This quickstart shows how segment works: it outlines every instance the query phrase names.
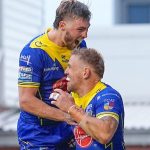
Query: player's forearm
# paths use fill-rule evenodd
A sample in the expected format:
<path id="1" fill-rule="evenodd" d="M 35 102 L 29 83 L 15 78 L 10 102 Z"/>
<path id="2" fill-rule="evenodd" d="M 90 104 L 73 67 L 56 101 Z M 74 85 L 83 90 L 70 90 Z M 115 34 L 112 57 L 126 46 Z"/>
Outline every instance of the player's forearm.
<path id="1" fill-rule="evenodd" d="M 35 115 L 40 117 L 45 118 L 52 120 L 59 121 L 65 121 L 65 113 L 58 109 L 50 106 L 45 103 L 37 98 L 33 96 L 30 97 L 29 95 L 28 97 L 20 98 L 20 106 L 22 110 L 23 108 L 23 110 Z"/>
<path id="2" fill-rule="evenodd" d="M 110 131 L 107 124 L 101 120 L 94 117 L 88 116 L 84 111 L 84 110 L 76 106 L 74 106 L 69 112 L 69 113 L 74 120 L 78 122 L 79 126 L 89 135 L 94 139 L 98 141 L 102 144 L 106 144 L 107 143 L 111 140 L 112 136 L 111 137 Z"/>
<path id="3" fill-rule="evenodd" d="M 90 120 L 91 120 L 92 117 L 88 116 L 89 115 L 85 113 L 83 109 L 78 107 L 79 106 L 74 105 L 73 108 L 72 106 L 70 110 L 69 108 L 69 112 L 68 112 L 71 116 L 78 124 L 87 134 L 91 136 L 95 139 L 96 137 L 94 135 L 95 131 L 94 130 L 96 126 L 94 126 L 92 125 Z"/>
<path id="4" fill-rule="evenodd" d="M 94 117 L 88 116 L 84 118 L 80 121 L 80 123 L 79 124 L 82 129 L 84 129 L 87 134 L 88 134 L 94 139 L 98 141 L 102 144 L 107 144 L 111 139 L 113 134 L 111 130 L 111 128 L 109 128 L 109 126 L 106 122 L 101 120 L 101 119 L 96 118 Z"/>

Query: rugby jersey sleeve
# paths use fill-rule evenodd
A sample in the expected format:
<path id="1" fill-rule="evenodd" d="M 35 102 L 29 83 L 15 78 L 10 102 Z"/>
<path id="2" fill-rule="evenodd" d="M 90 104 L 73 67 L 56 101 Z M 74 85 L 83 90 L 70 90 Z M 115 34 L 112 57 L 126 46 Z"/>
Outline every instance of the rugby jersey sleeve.
<path id="1" fill-rule="evenodd" d="M 87 48 L 87 45 L 85 40 L 82 40 L 82 41 L 79 46 L 79 48 Z"/>
<path id="2" fill-rule="evenodd" d="M 117 120 L 118 121 L 119 121 L 119 117 L 122 111 L 123 111 L 122 104 L 121 105 L 122 100 L 120 95 L 114 92 L 109 92 L 111 93 L 105 93 L 101 95 L 98 95 L 97 98 L 96 111 L 96 116 L 97 118 L 101 118 L 105 116 L 111 116 Z"/>
<path id="3" fill-rule="evenodd" d="M 40 85 L 42 74 L 43 69 L 42 68 L 42 62 L 41 53 L 39 52 L 42 52 L 38 49 L 31 48 L 26 46 L 21 52 L 20 55 L 19 61 L 19 65 L 18 82 L 18 86 L 25 87 L 39 87 Z"/>

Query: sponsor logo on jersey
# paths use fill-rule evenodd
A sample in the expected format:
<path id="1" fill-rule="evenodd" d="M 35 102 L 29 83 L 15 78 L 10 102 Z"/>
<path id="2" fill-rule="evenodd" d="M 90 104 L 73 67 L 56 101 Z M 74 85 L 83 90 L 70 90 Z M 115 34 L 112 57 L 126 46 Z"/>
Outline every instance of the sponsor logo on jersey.
<path id="1" fill-rule="evenodd" d="M 80 147 L 85 148 L 89 147 L 92 143 L 93 141 L 91 136 L 87 135 L 85 131 L 81 128 L 78 126 L 77 125 L 74 129 L 74 131 L 75 139 L 77 143 Z"/>
<path id="2" fill-rule="evenodd" d="M 59 69 L 59 67 L 54 63 L 52 67 L 48 68 L 44 68 L 44 72 L 51 71 L 58 71 Z"/>
<path id="3" fill-rule="evenodd" d="M 68 60 L 65 55 L 61 55 L 62 61 L 63 62 L 68 63 L 69 62 L 69 58 Z"/>
<path id="4" fill-rule="evenodd" d="M 18 80 L 24 80 L 31 81 L 32 79 L 32 75 L 30 74 L 19 72 L 18 78 L 20 79 Z"/>
<path id="5" fill-rule="evenodd" d="M 19 72 L 21 72 L 32 73 L 32 67 L 20 66 L 19 68 Z"/>
<path id="6" fill-rule="evenodd" d="M 44 68 L 44 72 L 51 71 L 58 71 L 59 69 L 59 67 L 56 67 L 55 66 L 48 68 Z"/>
<path id="7" fill-rule="evenodd" d="M 101 95 L 103 96 L 101 97 L 108 96 L 115 96 L 119 98 L 121 97 L 117 94 L 113 93 L 106 93 Z"/>
<path id="8" fill-rule="evenodd" d="M 26 62 L 28 66 L 30 63 L 31 65 L 30 58 L 32 56 L 28 55 L 21 55 L 20 57 L 20 61 Z"/>
<path id="9" fill-rule="evenodd" d="M 35 44 L 38 48 L 39 47 L 46 46 L 44 47 L 48 46 L 44 44 L 40 41 L 36 41 Z"/>

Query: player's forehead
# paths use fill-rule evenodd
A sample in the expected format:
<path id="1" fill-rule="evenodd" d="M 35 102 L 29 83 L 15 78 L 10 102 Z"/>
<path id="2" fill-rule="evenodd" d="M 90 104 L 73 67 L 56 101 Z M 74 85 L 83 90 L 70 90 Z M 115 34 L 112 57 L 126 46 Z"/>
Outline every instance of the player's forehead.
<path id="1" fill-rule="evenodd" d="M 89 21 L 82 18 L 73 18 L 75 19 L 66 20 L 67 24 L 71 25 L 77 28 L 89 28 L 90 26 L 90 22 Z"/>

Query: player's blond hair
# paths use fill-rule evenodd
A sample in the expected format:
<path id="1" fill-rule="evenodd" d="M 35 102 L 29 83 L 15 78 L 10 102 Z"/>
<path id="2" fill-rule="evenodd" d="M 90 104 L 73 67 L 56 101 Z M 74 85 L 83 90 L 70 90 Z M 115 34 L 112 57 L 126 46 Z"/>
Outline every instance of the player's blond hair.
<path id="1" fill-rule="evenodd" d="M 83 48 L 79 49 L 73 50 L 72 55 L 76 55 L 80 57 L 78 58 L 91 66 L 95 72 L 99 77 L 101 80 L 103 77 L 105 68 L 104 64 L 104 60 L 101 54 L 96 50 L 92 48 Z"/>

